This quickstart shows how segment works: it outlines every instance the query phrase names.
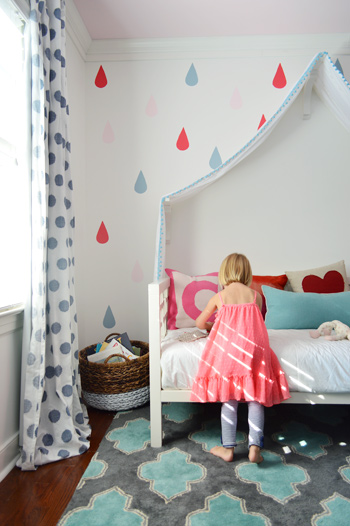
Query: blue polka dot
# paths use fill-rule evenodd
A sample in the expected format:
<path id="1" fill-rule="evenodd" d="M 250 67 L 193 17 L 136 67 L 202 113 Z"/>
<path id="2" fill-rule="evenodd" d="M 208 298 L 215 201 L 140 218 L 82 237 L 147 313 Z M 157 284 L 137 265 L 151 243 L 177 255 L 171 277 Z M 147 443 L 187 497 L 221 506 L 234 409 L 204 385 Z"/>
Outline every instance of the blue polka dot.
<path id="1" fill-rule="evenodd" d="M 56 157 L 54 153 L 50 152 L 49 155 L 49 165 L 51 165 L 55 163 L 56 159 Z"/>
<path id="2" fill-rule="evenodd" d="M 63 449 L 58 452 L 58 456 L 62 458 L 67 458 L 71 455 L 70 454 L 67 450 L 63 450 Z"/>
<path id="3" fill-rule="evenodd" d="M 34 436 L 34 424 L 31 424 L 27 429 L 27 435 L 29 438 L 33 438 Z"/>
<path id="4" fill-rule="evenodd" d="M 46 402 L 47 398 L 47 393 L 45 390 L 42 397 L 42 403 Z"/>
<path id="5" fill-rule="evenodd" d="M 89 449 L 88 448 L 88 447 L 84 445 L 79 448 L 79 453 L 82 454 Z"/>
<path id="6" fill-rule="evenodd" d="M 61 324 L 57 322 L 54 322 L 51 327 L 51 330 L 53 334 L 58 334 L 61 330 Z"/>
<path id="7" fill-rule="evenodd" d="M 46 370 L 45 373 L 46 377 L 50 379 L 54 377 L 55 375 L 55 371 L 53 366 L 49 366 L 45 368 L 47 369 Z"/>
<path id="8" fill-rule="evenodd" d="M 56 114 L 55 112 L 51 110 L 50 112 L 49 110 L 49 123 L 51 123 L 55 121 L 56 119 Z"/>
<path id="9" fill-rule="evenodd" d="M 62 175 L 60 174 L 59 174 L 55 176 L 55 184 L 58 186 L 62 186 L 64 184 L 64 180 Z"/>
<path id="10" fill-rule="evenodd" d="M 51 41 L 55 39 L 54 38 L 56 37 L 56 31 L 54 29 L 50 29 L 50 39 Z"/>
<path id="11" fill-rule="evenodd" d="M 31 409 L 32 408 L 32 404 L 30 400 L 26 399 L 24 401 L 23 407 L 23 411 L 24 413 L 28 413 Z"/>
<path id="12" fill-rule="evenodd" d="M 58 281 L 56 280 L 51 280 L 49 283 L 49 287 L 50 291 L 55 292 L 59 289 L 59 285 L 60 286 Z"/>
<path id="13" fill-rule="evenodd" d="M 48 31 L 48 29 L 46 25 L 45 24 L 41 24 L 41 33 L 44 38 L 47 35 Z"/>
<path id="14" fill-rule="evenodd" d="M 37 389 L 39 388 L 40 382 L 40 378 L 41 377 L 37 376 L 33 378 L 33 386 Z"/>
<path id="15" fill-rule="evenodd" d="M 64 258 L 60 258 L 57 262 L 57 267 L 61 270 L 65 270 L 67 268 L 68 264 L 67 260 Z"/>
<path id="16" fill-rule="evenodd" d="M 70 343 L 66 342 L 62 343 L 64 344 L 61 344 L 60 349 L 61 353 L 64 354 L 68 354 L 70 352 L 71 348 L 71 347 Z"/>
<path id="17" fill-rule="evenodd" d="M 42 440 L 44 445 L 48 447 L 52 445 L 54 441 L 53 436 L 50 434 L 45 434 Z"/>
<path id="18" fill-rule="evenodd" d="M 56 226 L 59 228 L 64 228 L 66 223 L 65 222 L 65 218 L 62 216 L 58 216 L 55 221 Z"/>
<path id="19" fill-rule="evenodd" d="M 45 51 L 45 55 L 49 61 L 50 59 L 51 61 L 51 52 L 50 48 L 46 48 Z"/>
<path id="20" fill-rule="evenodd" d="M 27 363 L 29 366 L 34 364 L 36 360 L 35 355 L 31 352 L 29 352 L 27 358 Z"/>
<path id="21" fill-rule="evenodd" d="M 48 239 L 48 248 L 51 249 L 55 249 L 57 247 L 58 243 L 57 239 L 52 237 Z"/>
<path id="22" fill-rule="evenodd" d="M 84 416 L 82 412 L 76 415 L 75 420 L 78 424 L 83 424 L 84 422 Z"/>
<path id="23" fill-rule="evenodd" d="M 70 442 L 72 439 L 72 435 L 71 431 L 67 430 L 65 430 L 62 434 L 62 441 L 66 443 Z"/>
<path id="24" fill-rule="evenodd" d="M 49 454 L 49 450 L 45 448 L 41 447 L 38 448 L 40 452 L 44 455 L 48 455 Z"/>
<path id="25" fill-rule="evenodd" d="M 56 77 L 56 72 L 54 70 L 50 69 L 50 76 L 49 74 L 50 82 L 52 82 Z"/>
<path id="26" fill-rule="evenodd" d="M 54 137 L 56 144 L 58 145 L 62 144 L 63 141 L 62 134 L 58 132 L 58 133 L 55 134 Z"/>
<path id="27" fill-rule="evenodd" d="M 63 386 L 62 391 L 63 395 L 67 397 L 68 397 L 72 396 L 73 392 L 73 390 L 72 386 L 67 384 L 68 385 Z"/>
<path id="28" fill-rule="evenodd" d="M 61 366 L 60 365 L 56 366 L 55 371 L 56 378 L 57 377 L 59 377 L 62 373 L 63 370 Z"/>
<path id="29" fill-rule="evenodd" d="M 59 308 L 61 312 L 67 312 L 69 309 L 69 302 L 66 300 L 62 300 L 59 304 Z"/>
<path id="30" fill-rule="evenodd" d="M 64 203 L 67 210 L 71 207 L 71 201 L 66 198 L 64 198 Z"/>
<path id="31" fill-rule="evenodd" d="M 59 411 L 57 410 L 53 410 L 48 413 L 49 420 L 53 423 L 57 423 L 60 419 L 61 416 Z"/>
<path id="32" fill-rule="evenodd" d="M 55 206 L 56 202 L 56 197 L 54 195 L 50 194 L 49 196 L 48 203 L 49 207 L 51 207 Z"/>
<path id="33" fill-rule="evenodd" d="M 33 109 L 36 113 L 40 113 L 41 107 L 41 105 L 39 100 L 35 100 L 37 101 L 33 101 L 32 105 Z"/>

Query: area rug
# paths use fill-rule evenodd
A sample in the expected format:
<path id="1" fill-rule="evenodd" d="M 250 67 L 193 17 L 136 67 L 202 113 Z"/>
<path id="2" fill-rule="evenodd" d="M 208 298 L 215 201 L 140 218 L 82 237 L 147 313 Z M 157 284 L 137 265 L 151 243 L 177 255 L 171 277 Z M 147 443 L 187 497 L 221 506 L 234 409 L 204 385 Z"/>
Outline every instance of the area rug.
<path id="1" fill-rule="evenodd" d="M 283 404 L 265 410 L 265 439 L 263 453 L 264 461 L 259 465 L 251 464 L 247 457 L 247 407 L 242 403 L 239 408 L 238 441 L 233 462 L 228 463 L 208 453 L 212 446 L 220 444 L 220 404 L 207 404 L 172 403 L 163 405 L 163 447 L 155 449 L 150 447 L 149 406 L 117 413 L 100 446 L 85 472 L 64 514 L 59 522 L 59 526 L 140 526 L 297 526 L 350 526 L 350 408 L 346 406 L 308 406 Z"/>

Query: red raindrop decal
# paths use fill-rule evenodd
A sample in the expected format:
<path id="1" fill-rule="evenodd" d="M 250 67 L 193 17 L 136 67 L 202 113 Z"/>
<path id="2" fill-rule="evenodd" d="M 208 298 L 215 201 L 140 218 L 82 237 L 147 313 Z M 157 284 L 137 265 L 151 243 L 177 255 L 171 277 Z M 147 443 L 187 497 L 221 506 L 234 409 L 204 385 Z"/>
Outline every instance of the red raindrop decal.
<path id="1" fill-rule="evenodd" d="M 103 221 L 102 221 L 97 234 L 96 237 L 97 242 L 101 244 L 107 243 L 109 239 L 109 236 L 106 228 Z"/>
<path id="2" fill-rule="evenodd" d="M 183 151 L 188 149 L 189 147 L 189 143 L 187 135 L 184 128 L 183 128 L 178 138 L 176 145 L 179 150 Z"/>
<path id="3" fill-rule="evenodd" d="M 281 89 L 285 87 L 287 83 L 284 71 L 281 64 L 280 63 L 278 67 L 272 83 L 275 88 Z"/>
<path id="4" fill-rule="evenodd" d="M 104 88 L 107 84 L 108 83 L 106 75 L 102 65 L 101 65 L 96 76 L 95 81 L 95 85 L 99 88 Z"/>
<path id="5" fill-rule="evenodd" d="M 258 128 L 258 130 L 266 123 L 266 119 L 264 115 L 265 114 L 263 114 L 260 121 Z"/>

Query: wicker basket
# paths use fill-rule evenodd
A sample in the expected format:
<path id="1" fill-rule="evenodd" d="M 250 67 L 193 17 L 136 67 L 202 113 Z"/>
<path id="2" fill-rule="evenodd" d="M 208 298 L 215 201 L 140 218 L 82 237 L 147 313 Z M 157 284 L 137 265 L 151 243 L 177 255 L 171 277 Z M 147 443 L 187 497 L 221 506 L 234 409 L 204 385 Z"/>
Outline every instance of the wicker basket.
<path id="1" fill-rule="evenodd" d="M 92 345 L 83 349 L 79 353 L 79 361 L 83 398 L 87 404 L 98 409 L 115 411 L 118 410 L 127 410 L 144 404 L 149 401 L 149 344 L 142 341 L 132 340 L 131 344 L 136 347 L 141 348 L 141 357 L 132 360 L 124 358 L 124 362 L 113 363 L 109 364 L 108 361 L 113 355 L 106 359 L 104 363 L 97 363 L 89 362 L 87 358 L 88 353 L 91 349 L 95 349 L 97 344 Z M 108 335 L 105 341 L 108 341 L 114 337 L 119 336 L 119 332 Z"/>

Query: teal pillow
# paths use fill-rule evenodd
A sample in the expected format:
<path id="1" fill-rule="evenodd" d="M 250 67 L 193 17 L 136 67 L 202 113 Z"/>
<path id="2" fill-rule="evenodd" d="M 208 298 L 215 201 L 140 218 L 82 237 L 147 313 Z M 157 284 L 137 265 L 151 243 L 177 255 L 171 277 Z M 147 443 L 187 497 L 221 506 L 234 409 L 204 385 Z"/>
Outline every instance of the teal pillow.
<path id="1" fill-rule="evenodd" d="M 267 307 L 265 322 L 267 329 L 315 329 L 324 322 L 338 320 L 347 325 L 350 325 L 350 292 L 331 293 L 327 294 L 311 293 L 300 293 L 281 290 L 263 285 L 262 288 L 265 298 Z"/>

